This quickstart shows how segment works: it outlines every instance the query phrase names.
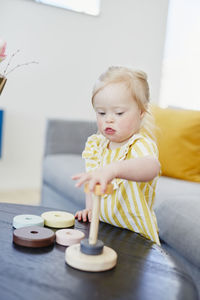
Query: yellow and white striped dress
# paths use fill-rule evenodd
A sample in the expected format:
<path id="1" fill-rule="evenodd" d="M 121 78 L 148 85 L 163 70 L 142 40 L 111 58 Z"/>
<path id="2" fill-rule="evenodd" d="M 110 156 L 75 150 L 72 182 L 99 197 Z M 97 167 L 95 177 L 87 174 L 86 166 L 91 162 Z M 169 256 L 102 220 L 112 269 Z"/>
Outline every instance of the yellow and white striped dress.
<path id="1" fill-rule="evenodd" d="M 157 177 L 148 182 L 137 182 L 120 179 L 113 179 L 114 192 L 110 195 L 105 195 L 101 197 L 100 214 L 100 220 L 118 227 L 125 228 L 135 232 L 139 233 L 147 238 L 160 245 L 156 217 L 153 210 Z M 157 158 L 158 156 L 158 152 L 156 144 L 145 134 L 140 133 L 132 136 L 126 144 L 119 148 L 112 150 L 108 148 L 109 140 L 100 134 L 94 134 L 88 138 L 85 149 L 82 154 L 82 156 L 86 162 L 86 171 L 89 172 L 116 161 L 126 160 L 151 155 Z"/>

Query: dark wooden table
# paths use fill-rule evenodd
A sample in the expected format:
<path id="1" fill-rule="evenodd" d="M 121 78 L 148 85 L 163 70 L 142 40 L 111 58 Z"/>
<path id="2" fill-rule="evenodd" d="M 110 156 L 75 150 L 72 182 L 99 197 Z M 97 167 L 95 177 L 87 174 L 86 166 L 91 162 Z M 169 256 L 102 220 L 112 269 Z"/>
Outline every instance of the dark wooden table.
<path id="1" fill-rule="evenodd" d="M 45 211 L 54 210 L 37 206 L 31 206 L 8 204 L 0 203 L 0 300 L 47 300 L 76 299 L 80 300 L 85 299 L 104 299 L 108 300 L 112 299 L 157 300 L 171 300 L 175 299 L 186 300 L 198 299 L 197 292 L 192 280 L 182 270 L 178 269 L 169 256 L 158 246 L 136 234 L 127 230 L 123 230 L 103 223 L 100 224 L 99 237 L 106 245 L 112 247 L 118 254 L 118 262 L 116 267 L 109 271 L 98 273 L 83 272 L 72 268 L 65 263 L 65 248 L 56 244 L 50 247 L 37 249 L 21 247 L 13 244 L 12 239 L 13 231 L 12 224 L 13 216 L 21 214 L 35 214 L 39 215 Z M 75 228 L 84 232 L 87 237 L 89 230 L 88 224 L 80 223 L 76 221 Z"/>

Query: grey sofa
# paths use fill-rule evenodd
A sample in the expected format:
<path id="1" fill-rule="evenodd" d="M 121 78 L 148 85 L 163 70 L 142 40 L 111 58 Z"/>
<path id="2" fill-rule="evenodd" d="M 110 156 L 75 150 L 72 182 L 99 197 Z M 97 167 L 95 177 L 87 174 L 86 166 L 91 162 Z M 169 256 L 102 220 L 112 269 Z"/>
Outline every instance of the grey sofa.
<path id="1" fill-rule="evenodd" d="M 161 177 L 158 182 L 156 194 L 155 206 L 155 210 L 158 222 L 160 239 L 163 248 L 174 258 L 175 262 L 191 276 L 196 284 L 200 296 L 200 184 L 166 177 Z M 83 189 L 74 188 L 75 182 L 71 180 L 71 175 L 84 171 L 84 162 L 81 157 L 81 153 L 84 148 L 87 137 L 97 131 L 95 122 L 60 120 L 49 120 L 47 124 L 45 146 L 43 164 L 43 176 L 41 202 L 43 206 L 59 209 L 63 209 L 75 213 L 75 211 L 84 208 L 85 202 Z"/>

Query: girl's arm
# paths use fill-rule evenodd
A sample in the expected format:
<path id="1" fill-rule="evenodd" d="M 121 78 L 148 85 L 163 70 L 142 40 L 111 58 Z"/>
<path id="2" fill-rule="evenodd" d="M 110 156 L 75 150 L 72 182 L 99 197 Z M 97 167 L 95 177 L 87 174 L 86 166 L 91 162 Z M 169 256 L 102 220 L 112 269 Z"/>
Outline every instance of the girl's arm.
<path id="1" fill-rule="evenodd" d="M 116 165 L 114 165 L 115 170 L 116 178 L 126 179 L 127 180 L 139 182 L 146 182 L 150 181 L 158 175 L 160 171 L 160 164 L 158 160 L 152 156 L 144 156 L 146 157 L 142 157 L 123 161 L 116 162 Z"/>
<path id="2" fill-rule="evenodd" d="M 76 185 L 78 187 L 87 182 L 89 182 L 89 189 L 92 193 L 94 190 L 94 188 L 97 183 L 101 184 L 102 193 L 104 193 L 106 188 L 107 183 L 111 182 L 115 178 L 119 178 L 132 181 L 141 182 L 146 182 L 150 181 L 159 174 L 160 170 L 160 165 L 159 161 L 155 158 L 151 156 L 144 156 L 146 157 L 135 158 L 133 159 L 114 162 L 104 167 L 99 168 L 92 172 L 77 174 L 71 178 L 78 181 Z"/>

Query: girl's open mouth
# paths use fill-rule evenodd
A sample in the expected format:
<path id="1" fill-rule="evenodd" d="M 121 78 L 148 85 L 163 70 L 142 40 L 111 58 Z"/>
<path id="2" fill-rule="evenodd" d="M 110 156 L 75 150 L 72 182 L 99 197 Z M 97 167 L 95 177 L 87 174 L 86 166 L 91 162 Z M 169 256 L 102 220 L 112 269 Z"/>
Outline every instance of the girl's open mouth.
<path id="1" fill-rule="evenodd" d="M 114 129 L 110 128 L 106 128 L 105 131 L 105 133 L 109 135 L 113 135 L 116 131 Z"/>

